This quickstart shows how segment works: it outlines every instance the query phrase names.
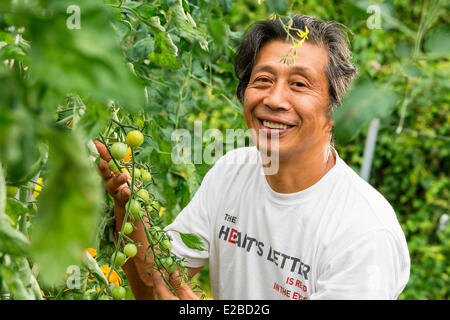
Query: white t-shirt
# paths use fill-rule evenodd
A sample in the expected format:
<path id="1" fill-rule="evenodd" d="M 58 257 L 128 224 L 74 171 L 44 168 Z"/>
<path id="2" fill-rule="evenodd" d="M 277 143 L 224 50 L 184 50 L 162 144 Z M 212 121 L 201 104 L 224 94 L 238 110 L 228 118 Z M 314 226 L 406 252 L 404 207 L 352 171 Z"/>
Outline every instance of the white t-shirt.
<path id="1" fill-rule="evenodd" d="M 190 267 L 209 266 L 212 295 L 214 299 L 385 299 L 396 299 L 409 280 L 410 260 L 406 240 L 392 207 L 381 194 L 357 175 L 336 153 L 336 165 L 314 185 L 305 190 L 290 194 L 279 194 L 270 187 L 262 172 L 261 159 L 257 147 L 244 147 L 229 152 L 218 160 L 211 170 L 206 174 L 200 187 L 190 202 L 166 229 L 198 234 L 205 242 L 208 251 L 193 250 L 185 246 L 176 232 L 170 232 L 173 239 L 173 253 L 186 259 L 186 265 Z"/>

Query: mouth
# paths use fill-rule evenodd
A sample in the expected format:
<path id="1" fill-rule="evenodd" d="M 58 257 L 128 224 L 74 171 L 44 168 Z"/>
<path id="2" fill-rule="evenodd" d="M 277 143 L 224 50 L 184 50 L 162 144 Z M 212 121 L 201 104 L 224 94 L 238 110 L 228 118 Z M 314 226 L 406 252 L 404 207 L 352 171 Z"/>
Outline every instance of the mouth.
<path id="1" fill-rule="evenodd" d="M 268 137 L 273 135 L 277 135 L 280 137 L 285 135 L 294 129 L 297 125 L 291 123 L 283 120 L 268 119 L 258 118 L 259 124 L 259 128 L 266 133 Z"/>

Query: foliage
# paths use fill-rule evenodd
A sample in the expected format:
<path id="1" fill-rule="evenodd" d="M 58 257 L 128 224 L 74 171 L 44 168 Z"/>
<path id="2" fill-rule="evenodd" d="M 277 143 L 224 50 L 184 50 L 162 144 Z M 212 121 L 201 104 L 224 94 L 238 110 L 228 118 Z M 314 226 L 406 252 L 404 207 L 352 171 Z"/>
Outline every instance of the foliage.
<path id="1" fill-rule="evenodd" d="M 186 129 L 190 135 L 194 153 L 190 157 L 206 156 L 215 142 L 205 134 L 212 129 L 246 128 L 235 93 L 237 83 L 233 71 L 233 56 L 244 30 L 254 21 L 267 18 L 274 13 L 285 14 L 298 12 L 344 23 L 353 33 L 349 40 L 360 75 L 340 108 L 335 113 L 336 147 L 341 157 L 359 173 L 368 123 L 374 117 L 382 117 L 370 182 L 392 203 L 407 237 L 411 258 L 411 278 L 400 299 L 448 299 L 449 250 L 450 226 L 439 222 L 449 213 L 449 152 L 450 148 L 449 87 L 449 50 L 448 5 L 443 1 L 415 2 L 411 0 L 369 1 L 346 0 L 338 3 L 330 0 L 277 1 L 237 0 L 159 0 L 153 1 L 85 0 L 75 1 L 81 13 L 80 28 L 68 28 L 77 19 L 67 9 L 74 1 L 60 0 L 21 1 L 1 0 L 0 5 L 0 94 L 0 259 L 0 291 L 3 298 L 26 299 L 41 299 L 41 288 L 47 299 L 95 299 L 104 288 L 110 293 L 109 280 L 127 288 L 127 299 L 133 299 L 121 267 L 110 269 L 115 246 L 113 233 L 112 200 L 103 190 L 94 160 L 97 156 L 91 141 L 104 136 L 108 143 L 124 140 L 124 132 L 139 128 L 145 135 L 144 143 L 134 154 L 133 163 L 150 170 L 153 179 L 146 186 L 160 215 L 162 225 L 169 224 L 189 201 L 212 163 L 194 160 L 192 164 L 173 163 L 174 129 Z M 66 291 L 67 266 L 79 265 L 84 279 L 82 289 Z M 381 9 L 381 29 L 370 29 L 366 23 L 371 14 L 366 10 L 373 3 Z M 197 278 L 204 291 L 209 292 L 206 268 Z M 17 197 L 6 197 L 5 184 L 19 186 Z M 85 254 L 88 247 L 98 249 L 95 261 Z M 203 131 L 203 138 L 193 133 Z"/>

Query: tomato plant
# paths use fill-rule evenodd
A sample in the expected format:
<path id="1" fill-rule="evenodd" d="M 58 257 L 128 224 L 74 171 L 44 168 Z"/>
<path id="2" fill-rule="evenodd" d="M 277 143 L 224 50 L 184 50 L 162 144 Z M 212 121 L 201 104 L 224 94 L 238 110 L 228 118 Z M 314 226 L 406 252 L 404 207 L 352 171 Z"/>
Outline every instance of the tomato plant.
<path id="1" fill-rule="evenodd" d="M 204 100 L 207 95 L 191 96 L 189 92 L 203 86 L 204 78 L 213 67 L 208 53 L 213 44 L 207 25 L 199 22 L 213 9 L 186 1 L 118 1 L 82 0 L 77 2 L 49 0 L 34 3 L 7 1 L 0 4 L 0 59 L 1 98 L 0 105 L 0 169 L 0 290 L 3 297 L 14 299 L 78 299 L 82 298 L 105 299 L 112 295 L 118 299 L 117 291 L 129 290 L 123 269 L 124 256 L 135 256 L 137 248 L 128 238 L 136 224 L 150 223 L 160 228 L 161 237 L 166 233 L 163 229 L 187 202 L 198 186 L 200 175 L 192 164 L 175 165 L 170 159 L 171 147 L 170 131 L 187 126 L 186 114 L 199 112 L 195 107 L 196 101 Z M 108 167 L 115 173 L 128 172 L 133 179 L 128 183 L 132 191 L 124 222 L 116 239 L 113 211 L 114 203 L 109 195 L 105 195 L 97 168 L 98 156 L 94 140 L 102 141 L 111 156 Z M 160 249 L 149 235 L 149 252 L 156 256 L 169 253 Z M 222 61 L 216 66 L 230 72 L 232 68 Z M 78 24 L 74 5 L 82 13 Z M 114 295 L 110 283 L 115 283 Z M 191 83 L 194 75 L 199 79 Z M 216 98 L 223 102 L 229 98 Z M 12 133 L 7 140 L 6 132 Z"/>

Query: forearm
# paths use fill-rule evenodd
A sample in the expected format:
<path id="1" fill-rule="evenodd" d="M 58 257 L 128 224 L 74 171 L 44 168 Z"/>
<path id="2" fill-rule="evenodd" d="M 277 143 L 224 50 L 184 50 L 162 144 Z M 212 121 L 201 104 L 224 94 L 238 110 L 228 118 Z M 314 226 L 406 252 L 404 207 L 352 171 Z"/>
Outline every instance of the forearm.
<path id="1" fill-rule="evenodd" d="M 149 245 L 144 228 L 141 221 L 136 220 L 134 223 L 134 229 L 132 233 L 126 236 L 130 238 L 136 243 L 143 244 L 138 247 L 138 251 L 135 257 L 128 259 L 126 263 L 122 266 L 133 294 L 137 300 L 154 299 L 153 292 L 153 282 L 147 270 L 152 267 L 154 261 L 151 253 L 148 249 Z M 123 206 L 115 205 L 114 209 L 114 213 L 116 221 L 116 239 L 117 239 L 122 226 L 125 214 L 125 209 Z M 147 261 L 146 258 L 147 253 L 148 254 Z"/>

